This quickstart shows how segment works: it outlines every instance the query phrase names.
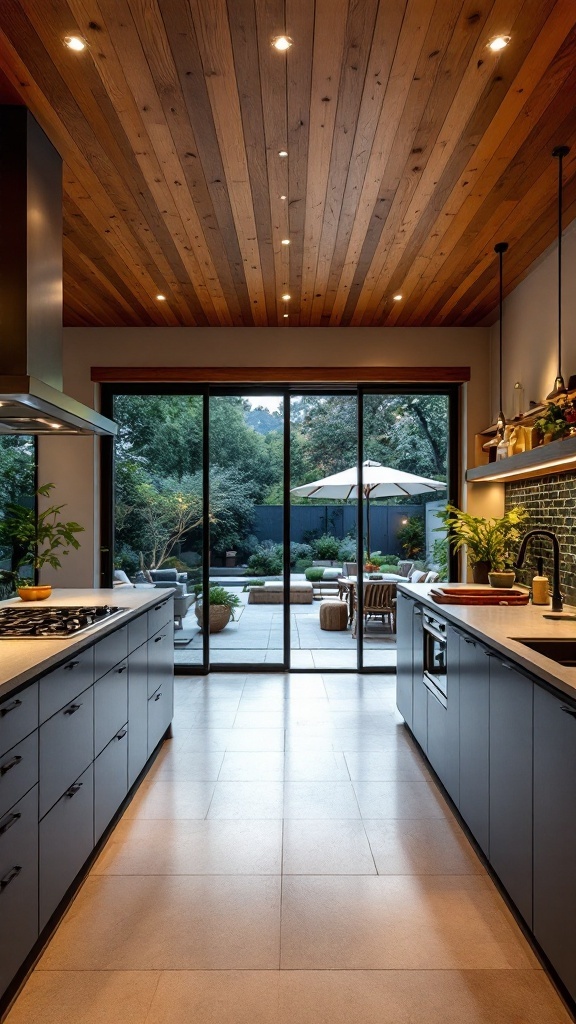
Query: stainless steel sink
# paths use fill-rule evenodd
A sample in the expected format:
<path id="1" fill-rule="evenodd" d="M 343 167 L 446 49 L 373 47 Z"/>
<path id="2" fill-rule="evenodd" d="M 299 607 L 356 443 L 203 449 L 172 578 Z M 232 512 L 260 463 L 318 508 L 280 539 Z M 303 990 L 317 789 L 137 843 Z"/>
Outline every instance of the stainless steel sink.
<path id="1" fill-rule="evenodd" d="M 527 638 L 529 639 L 513 637 L 512 639 L 538 653 L 562 665 L 570 667 L 576 665 L 576 638 Z"/>

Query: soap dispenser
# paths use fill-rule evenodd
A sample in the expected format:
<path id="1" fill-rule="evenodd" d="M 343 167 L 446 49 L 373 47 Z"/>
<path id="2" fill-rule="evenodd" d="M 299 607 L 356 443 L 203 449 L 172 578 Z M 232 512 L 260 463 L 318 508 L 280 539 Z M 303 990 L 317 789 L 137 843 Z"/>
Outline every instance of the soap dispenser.
<path id="1" fill-rule="evenodd" d="M 549 581 L 547 576 L 543 575 L 543 560 L 540 556 L 537 560 L 537 575 L 533 577 L 532 584 L 532 603 L 536 605 L 548 605 L 550 600 L 549 587 Z"/>

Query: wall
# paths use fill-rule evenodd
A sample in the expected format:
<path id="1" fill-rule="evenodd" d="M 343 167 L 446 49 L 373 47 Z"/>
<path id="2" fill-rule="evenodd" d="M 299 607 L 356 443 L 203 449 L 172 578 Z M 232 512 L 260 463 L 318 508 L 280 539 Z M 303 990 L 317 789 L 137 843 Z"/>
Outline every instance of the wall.
<path id="1" fill-rule="evenodd" d="M 92 365 L 125 366 L 367 366 L 471 366 L 471 382 L 463 388 L 461 466 L 472 465 L 474 433 L 486 426 L 489 419 L 489 331 L 485 328 L 259 328 L 69 328 L 64 330 L 64 388 L 68 394 L 89 405 L 97 406 L 98 394 L 89 377 Z M 63 438 L 40 439 L 40 480 L 56 482 L 58 498 L 68 502 L 67 514 L 87 527 L 81 551 L 72 553 L 57 578 L 59 586 L 91 586 L 98 582 L 98 443 L 95 439 Z M 478 500 L 485 509 L 488 494 L 475 487 L 469 508 L 473 511 Z"/>
<path id="2" fill-rule="evenodd" d="M 525 506 L 530 512 L 529 528 L 541 527 L 553 530 L 558 537 L 561 556 L 561 590 L 565 599 L 572 604 L 576 604 L 576 472 L 556 474 L 534 480 L 515 481 L 506 484 L 506 509 L 518 504 Z M 552 583 L 553 567 L 551 542 L 547 539 L 534 538 L 527 553 L 527 570 L 518 572 L 518 581 L 530 586 L 531 579 L 535 575 L 536 559 L 539 555 L 544 556 L 544 571 Z"/>

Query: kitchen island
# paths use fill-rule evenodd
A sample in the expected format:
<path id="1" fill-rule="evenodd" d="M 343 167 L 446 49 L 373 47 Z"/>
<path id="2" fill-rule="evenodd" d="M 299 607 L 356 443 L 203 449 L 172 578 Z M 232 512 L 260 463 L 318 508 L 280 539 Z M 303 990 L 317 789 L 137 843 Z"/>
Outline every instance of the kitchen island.
<path id="1" fill-rule="evenodd" d="M 576 665 L 559 664 L 522 642 L 576 640 L 576 621 L 544 618 L 551 609 L 539 606 L 474 606 L 437 604 L 430 595 L 435 586 L 405 584 L 398 587 L 397 634 L 397 707 L 529 933 L 572 1009 L 576 999 L 576 689 Z"/>
<path id="2" fill-rule="evenodd" d="M 0 1012 L 7 1003 L 66 908 L 100 844 L 170 727 L 173 711 L 173 592 L 123 588 L 110 590 L 59 590 L 46 602 L 31 602 L 29 608 L 111 606 L 123 610 L 67 638 L 0 639 Z M 18 601 L 0 603 L 0 608 L 25 605 Z"/>

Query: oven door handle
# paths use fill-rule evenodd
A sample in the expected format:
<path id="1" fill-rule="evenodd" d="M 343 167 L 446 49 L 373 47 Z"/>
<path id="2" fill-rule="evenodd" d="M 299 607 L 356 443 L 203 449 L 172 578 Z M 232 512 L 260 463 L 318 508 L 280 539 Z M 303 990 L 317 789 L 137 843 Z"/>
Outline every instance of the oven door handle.
<path id="1" fill-rule="evenodd" d="M 446 696 L 437 685 L 435 681 L 428 671 L 424 671 L 423 676 L 423 684 L 446 710 L 447 708 L 447 698 Z"/>
<path id="2" fill-rule="evenodd" d="M 433 628 L 428 620 L 424 616 L 424 632 L 429 634 L 435 639 L 440 642 L 446 644 L 447 638 L 445 634 Z"/>

